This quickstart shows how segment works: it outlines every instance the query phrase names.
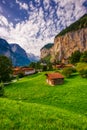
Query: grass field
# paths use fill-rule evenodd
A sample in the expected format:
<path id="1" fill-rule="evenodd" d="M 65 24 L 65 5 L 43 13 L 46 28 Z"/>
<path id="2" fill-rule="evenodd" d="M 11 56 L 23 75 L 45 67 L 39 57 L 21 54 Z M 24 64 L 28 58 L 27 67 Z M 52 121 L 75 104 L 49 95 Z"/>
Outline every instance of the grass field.
<path id="1" fill-rule="evenodd" d="M 34 75 L 22 78 L 22 79 L 5 87 L 5 96 L 4 98 L 0 98 L 0 130 L 50 130 L 87 130 L 87 79 L 84 79 L 77 75 L 65 80 L 63 85 L 51 86 L 46 83 L 46 78 L 44 74 L 45 73 L 39 73 Z"/>

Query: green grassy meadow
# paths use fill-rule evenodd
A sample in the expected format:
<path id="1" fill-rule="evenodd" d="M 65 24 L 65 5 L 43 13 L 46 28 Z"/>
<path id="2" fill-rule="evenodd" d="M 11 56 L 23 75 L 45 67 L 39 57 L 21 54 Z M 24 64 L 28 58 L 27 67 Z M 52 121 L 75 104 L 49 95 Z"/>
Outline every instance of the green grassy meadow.
<path id="1" fill-rule="evenodd" d="M 5 96 L 2 98 L 0 98 L 0 130 L 50 130 L 87 130 L 87 79 L 83 78 L 82 78 L 78 75 L 72 77 L 67 79 L 65 78 L 64 84 L 63 85 L 51 86 L 47 84 L 46 80 L 45 73 L 41 72 L 30 76 L 25 77 L 21 79 L 16 82 L 10 84 L 5 87 Z"/>

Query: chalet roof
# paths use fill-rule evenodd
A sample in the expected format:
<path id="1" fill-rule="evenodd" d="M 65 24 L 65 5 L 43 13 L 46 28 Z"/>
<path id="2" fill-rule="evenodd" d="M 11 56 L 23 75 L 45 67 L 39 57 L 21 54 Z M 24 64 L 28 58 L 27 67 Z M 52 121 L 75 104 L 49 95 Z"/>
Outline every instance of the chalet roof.
<path id="1" fill-rule="evenodd" d="M 17 67 L 13 68 L 14 71 L 16 71 L 20 70 L 20 67 Z"/>
<path id="2" fill-rule="evenodd" d="M 20 68 L 24 71 L 30 71 L 35 69 L 31 68 L 23 67 L 24 68 Z"/>
<path id="3" fill-rule="evenodd" d="M 34 70 L 34 68 L 24 67 L 16 67 L 12 69 L 15 71 L 19 71 L 20 70 L 27 71 Z"/>
<path id="4" fill-rule="evenodd" d="M 52 79 L 63 79 L 64 77 L 62 74 L 58 73 L 48 73 L 50 74 L 46 74 L 47 78 Z"/>

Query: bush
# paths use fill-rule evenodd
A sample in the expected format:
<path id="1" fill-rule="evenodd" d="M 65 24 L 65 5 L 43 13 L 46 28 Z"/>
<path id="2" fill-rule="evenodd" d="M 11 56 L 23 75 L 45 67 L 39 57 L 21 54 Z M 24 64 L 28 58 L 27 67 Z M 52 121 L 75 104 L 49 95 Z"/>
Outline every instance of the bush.
<path id="1" fill-rule="evenodd" d="M 87 69 L 83 69 L 85 70 L 81 70 L 80 69 L 79 74 L 82 76 L 80 77 L 87 78 Z"/>
<path id="2" fill-rule="evenodd" d="M 77 72 L 76 68 L 70 67 L 73 73 Z"/>
<path id="3" fill-rule="evenodd" d="M 4 85 L 2 81 L 0 84 L 0 97 L 4 95 Z"/>
<path id="4" fill-rule="evenodd" d="M 76 69 L 79 73 L 81 70 L 87 69 L 87 63 L 81 63 L 81 62 L 77 64 Z"/>
<path id="5" fill-rule="evenodd" d="M 73 68 L 69 67 L 68 68 L 64 68 L 62 72 L 63 72 L 63 73 L 67 78 L 71 76 L 73 72 Z"/>
<path id="6" fill-rule="evenodd" d="M 76 67 L 77 70 L 81 76 L 81 77 L 86 78 L 87 78 L 87 63 L 78 63 Z"/>
<path id="7" fill-rule="evenodd" d="M 19 73 L 17 78 L 21 78 L 25 76 L 24 75 L 23 73 Z"/>

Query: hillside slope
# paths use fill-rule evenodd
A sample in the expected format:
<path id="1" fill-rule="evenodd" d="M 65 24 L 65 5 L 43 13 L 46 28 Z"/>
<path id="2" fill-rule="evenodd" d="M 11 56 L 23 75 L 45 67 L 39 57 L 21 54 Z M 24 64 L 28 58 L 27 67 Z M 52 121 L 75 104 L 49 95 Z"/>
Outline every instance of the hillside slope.
<path id="1" fill-rule="evenodd" d="M 21 79 L 14 83 L 12 83 L 5 87 L 5 94 L 4 98 L 0 98 L 0 130 L 7 130 L 12 129 L 17 130 L 46 130 L 50 129 L 55 130 L 86 130 L 87 128 L 87 80 L 82 78 L 81 77 L 77 75 L 72 78 L 66 79 L 64 80 L 64 84 L 62 85 L 58 85 L 54 87 L 50 86 L 46 81 L 45 73 L 48 73 L 46 72 L 42 73 L 38 73 L 34 75 L 28 76 Z"/>

